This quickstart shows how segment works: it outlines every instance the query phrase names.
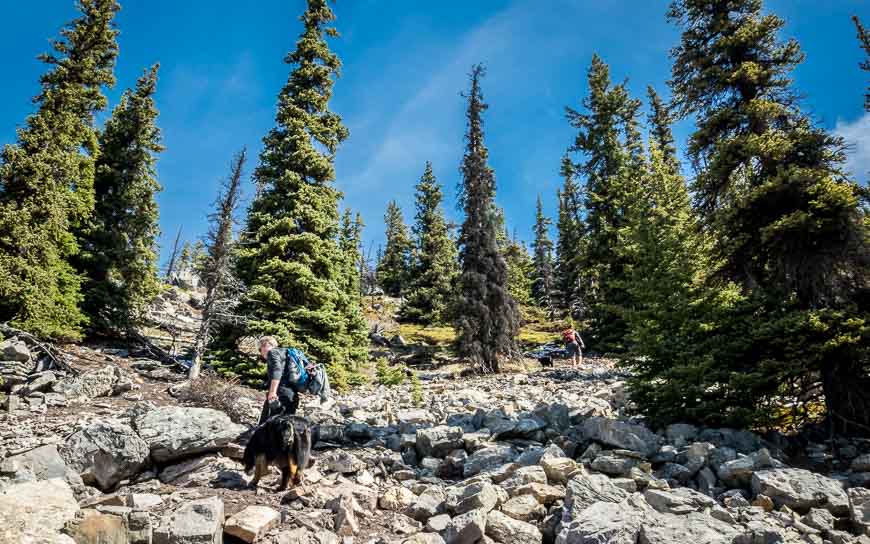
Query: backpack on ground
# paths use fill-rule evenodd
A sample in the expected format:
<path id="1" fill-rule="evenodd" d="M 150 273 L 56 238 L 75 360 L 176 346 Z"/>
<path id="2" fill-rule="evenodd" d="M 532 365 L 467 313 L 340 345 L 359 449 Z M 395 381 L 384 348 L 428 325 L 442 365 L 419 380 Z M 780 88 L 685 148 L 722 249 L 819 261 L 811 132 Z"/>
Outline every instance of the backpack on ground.
<path id="1" fill-rule="evenodd" d="M 295 364 L 299 374 L 299 379 L 295 385 L 298 391 L 306 391 L 311 394 L 319 396 L 322 403 L 329 399 L 331 391 L 327 374 L 323 365 L 311 363 L 300 350 L 293 348 L 288 348 L 287 353 L 287 364 Z"/>

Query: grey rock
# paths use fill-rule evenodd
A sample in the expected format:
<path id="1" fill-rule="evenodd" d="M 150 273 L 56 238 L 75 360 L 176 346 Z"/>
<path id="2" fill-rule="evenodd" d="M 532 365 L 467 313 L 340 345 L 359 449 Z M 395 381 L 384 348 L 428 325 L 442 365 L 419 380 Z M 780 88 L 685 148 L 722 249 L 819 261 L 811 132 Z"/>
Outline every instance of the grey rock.
<path id="1" fill-rule="evenodd" d="M 828 510 L 820 508 L 811 508 L 809 512 L 802 517 L 801 521 L 808 526 L 823 532 L 829 531 L 835 528 L 836 518 Z"/>
<path id="2" fill-rule="evenodd" d="M 503 444 L 497 444 L 475 451 L 468 459 L 463 468 L 463 476 L 467 478 L 488 470 L 490 470 L 510 462 L 516 458 L 516 452 L 511 446 Z"/>
<path id="3" fill-rule="evenodd" d="M 84 373 L 78 376 L 69 376 L 55 383 L 52 390 L 66 396 L 71 402 L 82 402 L 99 397 L 111 396 L 115 385 L 122 376 L 121 370 L 116 365 L 109 365 Z"/>
<path id="4" fill-rule="evenodd" d="M 514 519 L 498 511 L 491 511 L 488 515 L 486 523 L 485 534 L 496 542 L 502 544 L 541 544 L 543 538 L 541 532 L 532 524 Z"/>
<path id="5" fill-rule="evenodd" d="M 484 512 L 488 512 L 495 508 L 499 503 L 500 495 L 495 485 L 485 483 L 473 484 L 465 488 L 462 496 L 462 500 L 455 506 L 455 514 L 463 514 L 475 510 L 480 510 Z"/>
<path id="6" fill-rule="evenodd" d="M 532 483 L 537 483 L 546 484 L 548 481 L 546 473 L 541 466 L 536 465 L 532 466 L 522 467 L 514 471 L 509 478 L 503 481 L 501 485 L 509 494 L 514 495 L 514 490 L 527 484 Z"/>
<path id="7" fill-rule="evenodd" d="M 604 501 L 596 502 L 581 510 L 569 518 L 567 523 L 563 521 L 562 528 L 556 539 L 556 544 L 636 544 L 643 519 L 638 507 L 637 499 L 626 499 L 619 502 L 612 502 Z"/>
<path id="8" fill-rule="evenodd" d="M 360 509 L 355 500 L 352 496 L 342 495 L 334 503 L 333 510 L 335 514 L 335 522 L 334 520 L 335 532 L 340 536 L 351 537 L 359 532 L 359 524 L 356 517 L 356 512 Z"/>
<path id="9" fill-rule="evenodd" d="M 515 461 L 519 464 L 525 466 L 537 465 L 541 460 L 545 452 L 544 448 L 537 446 L 532 446 L 523 451 Z"/>
<path id="10" fill-rule="evenodd" d="M 681 484 L 684 484 L 691 480 L 693 473 L 690 469 L 683 465 L 676 463 L 666 463 L 656 472 L 656 476 L 661 479 L 677 481 Z"/>
<path id="11" fill-rule="evenodd" d="M 219 497 L 209 497 L 184 503 L 173 512 L 162 519 L 159 527 L 154 530 L 154 544 L 222 544 L 223 540 L 224 507 L 223 502 Z"/>
<path id="12" fill-rule="evenodd" d="M 686 467 L 690 472 L 693 478 L 700 469 L 707 465 L 708 459 L 711 453 L 716 449 L 715 446 L 709 443 L 697 442 L 691 444 L 684 450 L 679 453 L 677 457 L 676 462 Z"/>
<path id="13" fill-rule="evenodd" d="M 17 483 L 0 490 L 0 541 L 9 543 L 74 544 L 73 539 L 66 535 L 61 534 L 61 530 L 68 522 L 72 521 L 79 510 L 78 504 L 69 485 L 61 479 L 54 478 L 45 480 Z"/>
<path id="14" fill-rule="evenodd" d="M 618 503 L 628 498 L 630 494 L 615 486 L 607 476 L 596 474 L 580 474 L 568 481 L 564 505 L 566 514 L 572 518 L 577 516 L 582 511 L 598 502 Z"/>
<path id="15" fill-rule="evenodd" d="M 147 512 L 132 512 L 126 517 L 127 531 L 127 544 L 152 544 L 153 536 L 153 527 L 151 518 Z"/>
<path id="16" fill-rule="evenodd" d="M 68 467 L 54 445 L 45 445 L 17 455 L 9 457 L 0 464 L 0 474 L 4 474 L 14 478 L 19 477 L 24 473 L 28 473 L 38 480 L 43 480 L 53 478 L 63 478 L 67 477 Z"/>
<path id="17" fill-rule="evenodd" d="M 487 516 L 487 512 L 480 510 L 474 510 L 455 517 L 451 520 L 442 535 L 447 544 L 473 544 L 484 537 L 486 526 Z"/>
<path id="18" fill-rule="evenodd" d="M 644 492 L 644 497 L 647 503 L 658 512 L 667 514 L 684 515 L 693 512 L 697 512 L 715 505 L 717 503 L 712 498 L 687 488 L 680 488 L 669 491 L 649 489 Z"/>
<path id="19" fill-rule="evenodd" d="M 22 394 L 26 396 L 36 392 L 43 392 L 49 390 L 57 380 L 55 373 L 51 371 L 45 371 L 35 375 L 31 375 L 26 386 L 22 391 Z"/>
<path id="20" fill-rule="evenodd" d="M 538 502 L 532 495 L 519 495 L 509 499 L 501 507 L 501 511 L 514 519 L 521 521 L 530 522 L 541 519 L 545 516 L 547 512 L 545 507 Z"/>
<path id="21" fill-rule="evenodd" d="M 739 533 L 738 529 L 727 523 L 706 515 L 698 513 L 691 513 L 687 515 L 659 514 L 649 517 L 642 523 L 638 537 L 638 544 L 667 544 L 680 543 L 703 544 L 731 544 Z"/>
<path id="22" fill-rule="evenodd" d="M 425 529 L 428 532 L 436 533 L 440 533 L 446 529 L 450 522 L 451 518 L 448 514 L 440 514 L 429 519 L 426 524 Z"/>
<path id="23" fill-rule="evenodd" d="M 849 507 L 851 520 L 859 530 L 863 531 L 868 536 L 870 536 L 870 489 L 864 488 L 849 488 L 848 493 Z"/>
<path id="24" fill-rule="evenodd" d="M 444 539 L 438 534 L 429 532 L 431 533 L 418 533 L 413 535 L 402 541 L 402 544 L 445 544 Z"/>
<path id="25" fill-rule="evenodd" d="M 416 444 L 417 453 L 422 457 L 437 457 L 442 458 L 455 449 L 462 449 L 464 445 L 463 438 L 463 431 L 461 427 L 438 426 L 431 428 L 418 430 Z"/>
<path id="26" fill-rule="evenodd" d="M 700 432 L 698 436 L 699 441 L 712 443 L 718 448 L 725 447 L 732 448 L 738 452 L 747 454 L 759 450 L 762 446 L 762 442 L 759 436 L 751 432 L 747 431 L 737 430 L 724 428 L 722 429 L 706 429 Z"/>
<path id="27" fill-rule="evenodd" d="M 437 515 L 443 513 L 444 507 L 444 503 L 446 498 L 444 492 L 439 488 L 433 486 L 420 494 L 413 503 L 406 508 L 405 514 L 418 521 L 424 522 Z"/>
<path id="28" fill-rule="evenodd" d="M 781 468 L 761 470 L 753 474 L 751 483 L 753 494 L 765 494 L 772 499 L 777 507 L 786 506 L 801 513 L 807 512 L 814 507 L 824 507 L 837 516 L 847 515 L 849 511 L 849 501 L 841 482 L 806 470 L 793 468 Z"/>
<path id="29" fill-rule="evenodd" d="M 643 453 L 648 456 L 652 456 L 658 451 L 660 438 L 647 428 L 643 426 L 602 417 L 591 417 L 585 421 L 582 428 L 584 437 L 589 440 L 594 440 L 608 446 L 626 449 Z"/>
<path id="30" fill-rule="evenodd" d="M 3 360 L 8 361 L 27 362 L 31 360 L 31 353 L 25 342 L 14 337 L 0 342 L 0 349 L 2 352 Z"/>
<path id="31" fill-rule="evenodd" d="M 716 470 L 718 476 L 727 487 L 748 487 L 751 481 L 753 473 L 760 470 L 772 468 L 776 469 L 781 468 L 786 468 L 784 464 L 772 457 L 767 449 L 762 449 L 753 453 L 724 463 L 718 466 Z"/>
<path id="32" fill-rule="evenodd" d="M 392 511 L 404 511 L 415 502 L 417 498 L 412 491 L 404 487 L 399 486 L 395 486 L 388 489 L 382 493 L 378 500 L 378 504 L 381 509 Z"/>
<path id="33" fill-rule="evenodd" d="M 594 459 L 590 466 L 593 470 L 614 476 L 624 476 L 629 474 L 632 468 L 636 467 L 641 463 L 638 459 L 616 455 L 610 452 L 603 452 Z"/>
<path id="34" fill-rule="evenodd" d="M 243 426 L 233 423 L 225 413 L 213 409 L 176 406 L 163 406 L 147 412 L 135 419 L 135 427 L 141 437 L 149 446 L 152 458 L 156 461 L 162 463 L 192 455 L 221 450 L 225 446 L 236 439 L 244 430 Z"/>
<path id="35" fill-rule="evenodd" d="M 124 424 L 108 422 L 96 422 L 68 436 L 61 453 L 68 465 L 79 473 L 86 484 L 98 487 L 104 491 L 109 491 L 122 481 L 138 474 L 147 462 L 150 450 L 148 444 L 130 427 Z"/>
<path id="36" fill-rule="evenodd" d="M 531 495 L 540 503 L 548 506 L 565 497 L 565 488 L 534 482 L 522 486 L 518 488 L 514 489 L 512 493 L 516 496 L 521 495 Z"/>

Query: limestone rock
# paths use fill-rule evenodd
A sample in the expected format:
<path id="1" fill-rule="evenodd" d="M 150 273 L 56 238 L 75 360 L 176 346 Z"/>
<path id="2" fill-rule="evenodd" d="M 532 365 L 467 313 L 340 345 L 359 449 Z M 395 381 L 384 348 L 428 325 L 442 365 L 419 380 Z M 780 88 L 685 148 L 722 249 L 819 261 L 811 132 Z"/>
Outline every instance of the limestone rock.
<path id="1" fill-rule="evenodd" d="M 442 535 L 447 544 L 474 544 L 484 537 L 486 527 L 487 513 L 482 510 L 473 510 L 453 518 L 444 531 Z"/>
<path id="2" fill-rule="evenodd" d="M 147 412 L 136 418 L 134 425 L 140 436 L 149 446 L 152 458 L 159 463 L 163 463 L 196 454 L 218 451 L 235 439 L 245 430 L 243 426 L 233 423 L 225 413 L 213 409 L 176 406 L 163 406 Z"/>
<path id="3" fill-rule="evenodd" d="M 404 487 L 398 486 L 390 488 L 383 492 L 378 501 L 379 506 L 381 509 L 398 512 L 403 511 L 416 501 L 417 498 L 412 491 Z"/>
<path id="4" fill-rule="evenodd" d="M 54 478 L 66 478 L 68 467 L 54 445 L 44 445 L 26 452 L 6 458 L 0 465 L 0 473 L 20 478 L 23 473 L 28 473 L 38 480 Z"/>
<path id="5" fill-rule="evenodd" d="M 42 544 L 74 544 L 73 539 L 59 531 L 74 518 L 79 509 L 78 504 L 69 485 L 60 478 L 13 484 L 0 491 L 0 542 L 16 543 L 35 542 Z"/>
<path id="6" fill-rule="evenodd" d="M 660 438 L 644 426 L 624 422 L 603 417 L 591 417 L 585 421 L 582 428 L 583 436 L 589 440 L 594 440 L 608 446 L 625 449 L 642 453 L 648 456 L 654 455 L 659 450 Z"/>
<path id="7" fill-rule="evenodd" d="M 532 524 L 514 519 L 498 511 L 491 511 L 488 515 L 485 530 L 485 534 L 496 542 L 502 544 L 541 544 L 543 538 L 539 529 Z"/>
<path id="8" fill-rule="evenodd" d="M 66 396 L 68 400 L 75 402 L 82 402 L 99 397 L 111 396 L 115 385 L 122 376 L 121 370 L 116 365 L 107 365 L 98 369 L 86 372 L 78 376 L 71 376 L 63 379 L 54 384 L 53 390 Z"/>
<path id="9" fill-rule="evenodd" d="M 86 484 L 96 486 L 105 491 L 109 491 L 121 481 L 137 474 L 146 464 L 149 454 L 149 446 L 133 429 L 124 424 L 107 422 L 96 422 L 74 433 L 67 438 L 61 453 L 67 464 L 79 473 Z"/>
<path id="10" fill-rule="evenodd" d="M 868 536 L 870 536 L 870 489 L 864 488 L 850 488 L 848 492 L 850 515 L 852 520 L 856 527 L 863 531 Z"/>
<path id="11" fill-rule="evenodd" d="M 785 506 L 802 513 L 809 511 L 813 507 L 824 507 L 837 516 L 843 516 L 849 514 L 849 501 L 841 483 L 830 478 L 803 469 L 789 468 L 769 469 L 755 472 L 752 477 L 752 490 L 755 495 L 763 494 L 771 498 L 777 507 Z"/>
<path id="12" fill-rule="evenodd" d="M 280 522 L 280 514 L 273 509 L 265 506 L 261 506 L 251 505 L 229 518 L 224 527 L 224 532 L 248 543 L 253 543 L 262 535 L 275 526 Z"/>
<path id="13" fill-rule="evenodd" d="M 556 544 L 636 544 L 643 517 L 639 513 L 638 508 L 629 498 L 620 502 L 610 502 L 600 501 L 594 503 L 570 517 L 567 523 L 563 522 L 563 526 L 556 539 Z"/>
<path id="14" fill-rule="evenodd" d="M 154 544 L 222 544 L 223 540 L 224 504 L 220 497 L 210 497 L 184 503 L 169 515 L 164 517 L 159 528 L 154 530 Z"/>
<path id="15" fill-rule="evenodd" d="M 532 495 L 521 495 L 508 499 L 501 507 L 501 511 L 512 518 L 520 521 L 529 522 L 541 519 L 545 516 L 547 512 L 545 507 L 538 502 Z"/>
<path id="16" fill-rule="evenodd" d="M 421 458 L 430 457 L 442 458 L 454 450 L 463 448 L 464 444 L 463 439 L 463 431 L 461 427 L 438 426 L 426 429 L 421 429 L 417 431 L 416 449 Z"/>
<path id="17" fill-rule="evenodd" d="M 579 474 L 568 482 L 564 505 L 565 510 L 571 517 L 575 517 L 583 510 L 598 502 L 620 503 L 629 497 L 629 493 L 615 486 L 608 477 L 598 474 Z M 607 510 L 614 513 L 614 510 Z"/>

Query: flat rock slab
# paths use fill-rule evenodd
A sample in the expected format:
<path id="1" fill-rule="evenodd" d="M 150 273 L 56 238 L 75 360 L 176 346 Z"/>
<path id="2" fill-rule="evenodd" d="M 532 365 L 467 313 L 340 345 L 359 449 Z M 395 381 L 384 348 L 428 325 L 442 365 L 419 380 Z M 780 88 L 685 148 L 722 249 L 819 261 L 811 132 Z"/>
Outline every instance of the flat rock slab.
<path id="1" fill-rule="evenodd" d="M 67 522 L 72 521 L 79 510 L 78 504 L 69 485 L 60 478 L 14 484 L 0 491 L 0 542 L 17 543 L 33 542 L 43 544 L 74 544 L 74 540 L 68 536 L 59 533 Z"/>
<path id="2" fill-rule="evenodd" d="M 163 463 L 193 455 L 220 450 L 238 437 L 244 430 L 243 426 L 233 423 L 225 413 L 212 409 L 175 406 L 164 406 L 144 413 L 135 419 L 135 426 L 141 438 L 148 444 L 152 458 L 159 463 Z"/>
<path id="3" fill-rule="evenodd" d="M 159 527 L 154 531 L 153 540 L 154 544 L 222 544 L 223 540 L 224 506 L 222 500 L 218 497 L 209 497 L 188 502 L 182 505 L 171 514 L 163 518 Z"/>
<path id="4" fill-rule="evenodd" d="M 105 491 L 109 491 L 121 481 L 137 474 L 146 464 L 149 454 L 149 445 L 130 427 L 121 423 L 103 422 L 96 422 L 68 436 L 61 453 L 68 465 L 79 473 L 86 484 L 94 485 Z"/>
<path id="5" fill-rule="evenodd" d="M 68 468 L 55 445 L 46 445 L 8 458 L 0 464 L 0 474 L 13 475 L 29 472 L 38 480 L 54 478 L 65 478 Z"/>
<path id="6" fill-rule="evenodd" d="M 625 449 L 642 453 L 648 456 L 652 456 L 658 451 L 660 438 L 646 427 L 603 417 L 591 417 L 585 421 L 582 428 L 584 437 L 589 440 L 594 440 L 608 446 Z"/>
<path id="7" fill-rule="evenodd" d="M 224 527 L 224 532 L 228 534 L 236 537 L 248 543 L 253 543 L 262 535 L 267 531 L 276 526 L 280 520 L 280 514 L 273 509 L 265 506 L 248 506 L 243 510 L 232 516 L 226 523 Z"/>

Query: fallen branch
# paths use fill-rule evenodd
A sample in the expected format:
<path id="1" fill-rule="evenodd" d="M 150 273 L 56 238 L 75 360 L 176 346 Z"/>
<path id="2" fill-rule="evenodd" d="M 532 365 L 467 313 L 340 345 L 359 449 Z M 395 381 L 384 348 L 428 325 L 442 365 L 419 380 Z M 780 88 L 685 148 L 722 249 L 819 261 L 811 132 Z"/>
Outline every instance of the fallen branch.
<path id="1" fill-rule="evenodd" d="M 127 334 L 131 340 L 140 344 L 145 352 L 149 354 L 150 358 L 157 360 L 166 365 L 175 366 L 186 373 L 187 367 L 169 352 L 153 343 L 147 338 L 137 331 L 131 331 Z"/>
<path id="2" fill-rule="evenodd" d="M 70 373 L 74 375 L 79 375 L 78 371 L 74 369 L 67 363 L 62 354 L 51 345 L 43 342 L 35 336 L 25 331 L 11 326 L 6 323 L 0 323 L 0 332 L 5 336 L 16 336 L 27 340 L 38 350 L 45 354 L 51 362 L 53 366 L 59 369 Z"/>

